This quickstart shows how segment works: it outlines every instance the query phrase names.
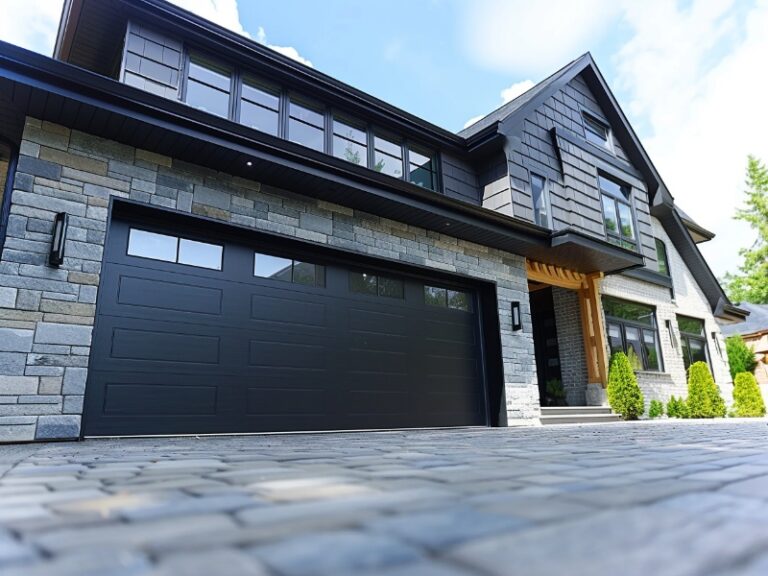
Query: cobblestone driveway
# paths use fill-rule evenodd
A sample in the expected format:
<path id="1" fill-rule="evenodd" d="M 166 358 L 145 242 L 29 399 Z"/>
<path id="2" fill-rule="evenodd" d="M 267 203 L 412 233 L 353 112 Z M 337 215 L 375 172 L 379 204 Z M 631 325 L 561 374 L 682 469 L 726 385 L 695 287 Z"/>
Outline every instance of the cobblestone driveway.
<path id="1" fill-rule="evenodd" d="M 423 576 L 497 575 L 710 575 L 768 575 L 768 428 L 764 420 L 754 422 L 610 424 L 591 426 L 185 439 L 146 439 L 0 447 L 0 572 L 5 576 L 120 574 L 125 575 L 352 575 Z"/>

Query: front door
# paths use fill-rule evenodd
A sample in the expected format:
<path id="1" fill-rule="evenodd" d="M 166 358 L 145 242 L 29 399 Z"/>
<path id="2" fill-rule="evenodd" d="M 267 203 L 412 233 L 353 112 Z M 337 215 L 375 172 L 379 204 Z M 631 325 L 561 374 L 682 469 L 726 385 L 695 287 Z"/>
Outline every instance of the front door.
<path id="1" fill-rule="evenodd" d="M 541 286 L 530 293 L 530 300 L 537 373 L 541 405 L 546 406 L 565 405 L 565 396 L 563 391 L 560 365 L 560 361 L 554 305 L 551 286 Z"/>

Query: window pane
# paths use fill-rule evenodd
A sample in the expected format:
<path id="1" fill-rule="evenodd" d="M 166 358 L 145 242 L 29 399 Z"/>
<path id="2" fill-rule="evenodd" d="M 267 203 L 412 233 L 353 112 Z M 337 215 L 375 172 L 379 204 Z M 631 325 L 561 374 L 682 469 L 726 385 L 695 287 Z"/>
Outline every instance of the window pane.
<path id="1" fill-rule="evenodd" d="M 629 192 L 626 187 L 602 175 L 600 175 L 598 179 L 600 188 L 603 192 L 617 198 L 626 200 L 629 196 Z"/>
<path id="2" fill-rule="evenodd" d="M 656 238 L 655 240 L 656 246 L 656 250 L 658 266 L 658 272 L 666 276 L 670 276 L 670 272 L 665 244 L 660 239 Z"/>
<path id="3" fill-rule="evenodd" d="M 275 93 L 268 89 L 253 85 L 244 82 L 242 88 L 242 98 L 253 103 L 255 103 L 272 110 L 277 111 L 279 107 L 279 96 Z"/>
<path id="4" fill-rule="evenodd" d="M 430 305 L 443 307 L 447 306 L 447 290 L 443 288 L 432 287 L 430 286 L 425 286 L 424 288 L 425 302 Z"/>
<path id="5" fill-rule="evenodd" d="M 246 100 L 241 100 L 240 121 L 241 124 L 248 126 L 269 134 L 278 135 L 278 128 L 279 116 L 278 112 L 252 103 Z"/>
<path id="6" fill-rule="evenodd" d="M 402 179 L 403 171 L 403 163 L 402 159 L 398 157 L 394 157 L 376 150 L 373 169 L 379 172 Z"/>
<path id="7" fill-rule="evenodd" d="M 433 190 L 434 188 L 434 181 L 432 172 L 423 168 L 420 168 L 411 163 L 410 168 L 410 182 L 423 187 Z"/>
<path id="8" fill-rule="evenodd" d="M 678 327 L 681 333 L 691 334 L 704 337 L 704 324 L 703 320 L 681 316 L 677 316 L 678 323 Z"/>
<path id="9" fill-rule="evenodd" d="M 190 61 L 189 70 L 189 78 L 193 79 L 229 93 L 231 86 L 229 73 L 223 69 L 221 69 L 209 64 L 204 64 L 194 59 Z"/>
<path id="10" fill-rule="evenodd" d="M 608 140 L 609 132 L 607 127 L 600 122 L 584 114 L 583 117 L 584 120 L 585 136 L 587 140 L 605 146 L 608 144 Z"/>
<path id="11" fill-rule="evenodd" d="M 533 203 L 534 219 L 537 225 L 545 226 L 549 226 L 548 215 L 548 209 L 546 199 L 545 187 L 546 181 L 543 177 L 535 174 L 531 174 L 531 186 Z"/>
<path id="12" fill-rule="evenodd" d="M 289 114 L 291 118 L 297 119 L 321 129 L 324 129 L 324 117 L 322 113 L 299 104 L 294 101 L 290 101 Z"/>
<path id="13" fill-rule="evenodd" d="M 393 278 L 379 277 L 378 282 L 378 292 L 380 296 L 396 298 L 404 298 L 404 284 L 402 280 L 394 279 Z"/>
<path id="14" fill-rule="evenodd" d="M 191 79 L 187 83 L 186 103 L 194 107 L 225 118 L 229 116 L 229 93 L 221 91 Z"/>
<path id="15" fill-rule="evenodd" d="M 701 340 L 694 338 L 688 338 L 689 347 L 690 351 L 691 363 L 694 363 L 700 361 L 707 362 L 706 348 L 705 343 Z"/>
<path id="16" fill-rule="evenodd" d="M 618 220 L 617 218 L 614 199 L 608 196 L 603 195 L 602 200 L 605 222 L 605 226 L 608 234 L 618 234 Z"/>
<path id="17" fill-rule="evenodd" d="M 654 316 L 654 308 L 649 306 L 607 296 L 603 296 L 602 300 L 604 311 L 606 316 L 630 321 L 646 325 L 650 327 L 655 327 Z"/>
<path id="18" fill-rule="evenodd" d="M 297 120 L 291 118 L 289 122 L 289 139 L 292 141 L 314 149 L 320 151 L 324 151 L 324 131 Z"/>
<path id="19" fill-rule="evenodd" d="M 128 255 L 137 256 L 171 262 L 175 262 L 177 257 L 177 247 L 178 239 L 172 236 L 154 233 L 141 230 L 131 229 L 129 234 Z"/>
<path id="20" fill-rule="evenodd" d="M 681 349 L 685 368 L 688 369 L 691 363 L 690 358 L 690 349 L 687 337 L 681 335 Z"/>
<path id="21" fill-rule="evenodd" d="M 351 272 L 349 277 L 350 285 L 350 289 L 352 292 L 365 294 L 376 295 L 377 293 L 377 277 L 374 275 L 363 273 Z"/>
<path id="22" fill-rule="evenodd" d="M 178 263 L 218 270 L 222 269 L 222 260 L 223 246 L 184 239 L 180 239 L 179 250 Z"/>
<path id="23" fill-rule="evenodd" d="M 299 284 L 314 286 L 325 286 L 324 267 L 322 266 L 310 263 L 295 261 L 293 268 L 293 282 Z"/>
<path id="24" fill-rule="evenodd" d="M 647 361 L 646 369 L 651 370 L 660 370 L 660 364 L 658 354 L 658 347 L 655 332 L 647 330 L 643 330 L 643 340 L 645 348 L 645 353 Z"/>
<path id="25" fill-rule="evenodd" d="M 355 142 L 362 145 L 367 146 L 367 134 L 365 130 L 354 126 L 335 118 L 334 117 L 333 126 L 334 134 Z"/>
<path id="26" fill-rule="evenodd" d="M 621 331 L 620 325 L 608 323 L 608 337 L 611 354 L 624 351 L 623 346 Z"/>
<path id="27" fill-rule="evenodd" d="M 467 311 L 471 311 L 471 300 L 468 293 L 458 291 L 448 290 L 447 294 L 448 304 L 449 308 Z"/>
<path id="28" fill-rule="evenodd" d="M 402 158 L 402 148 L 400 144 L 382 137 L 378 136 L 374 136 L 374 145 L 375 149 L 397 158 Z"/>
<path id="29" fill-rule="evenodd" d="M 621 223 L 621 236 L 628 239 L 634 239 L 634 233 L 631 209 L 629 205 L 619 202 L 618 204 L 620 221 Z"/>
<path id="30" fill-rule="evenodd" d="M 333 155 L 337 157 L 345 160 L 354 164 L 366 166 L 367 164 L 367 147 L 338 136 L 333 136 Z"/>
<path id="31" fill-rule="evenodd" d="M 629 326 L 625 326 L 625 331 L 627 350 L 627 356 L 631 365 L 634 370 L 643 370 L 642 355 L 642 344 L 640 338 L 640 330 L 637 328 Z"/>
<path id="32" fill-rule="evenodd" d="M 276 279 L 286 281 L 291 281 L 292 275 L 292 260 L 288 259 L 264 254 L 256 253 L 255 258 L 254 275 L 260 277 Z"/>

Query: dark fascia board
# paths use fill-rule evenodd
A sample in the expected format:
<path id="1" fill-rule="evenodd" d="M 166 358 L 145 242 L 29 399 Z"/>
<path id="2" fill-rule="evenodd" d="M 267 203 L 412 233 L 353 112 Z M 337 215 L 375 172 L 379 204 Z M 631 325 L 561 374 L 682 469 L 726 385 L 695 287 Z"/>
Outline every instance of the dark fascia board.
<path id="1" fill-rule="evenodd" d="M 575 229 L 567 228 L 551 233 L 551 247 L 555 250 L 571 250 L 578 249 L 607 255 L 615 264 L 609 268 L 602 271 L 606 274 L 613 274 L 641 267 L 645 265 L 644 257 L 640 253 L 611 244 L 606 241 L 595 238 Z"/>
<path id="2" fill-rule="evenodd" d="M 623 274 L 632 278 L 650 283 L 670 289 L 673 287 L 672 279 L 669 277 L 645 268 L 638 268 L 623 272 Z"/>
<path id="3" fill-rule="evenodd" d="M 685 224 L 673 205 L 663 204 L 651 207 L 651 214 L 659 220 L 688 268 L 707 299 L 715 316 L 722 319 L 731 321 L 735 318 L 745 319 L 749 312 L 740 309 L 731 303 L 719 282 L 693 240 Z"/>
<path id="4" fill-rule="evenodd" d="M 327 103 L 343 107 L 347 113 L 363 115 L 367 120 L 382 122 L 382 127 L 392 130 L 401 130 L 427 144 L 462 154 L 466 154 L 466 140 L 454 133 L 424 120 L 412 114 L 314 69 L 297 62 L 248 38 L 209 21 L 164 0 L 120 0 L 128 10 L 128 17 L 135 17 L 167 30 L 186 41 L 208 49 L 220 59 L 243 66 L 257 68 L 269 79 L 288 83 L 298 91 L 305 90 L 306 95 Z"/>
<path id="5" fill-rule="evenodd" d="M 53 52 L 53 58 L 62 60 L 66 60 L 68 57 L 72 39 L 76 31 L 82 6 L 82 0 L 64 0 L 59 21 Z"/>
<path id="6" fill-rule="evenodd" d="M 698 224 L 688 219 L 682 218 L 683 222 L 690 232 L 696 243 L 700 243 L 709 241 L 716 237 L 714 233 L 704 228 Z M 697 239 L 696 237 L 700 237 L 702 239 Z"/>

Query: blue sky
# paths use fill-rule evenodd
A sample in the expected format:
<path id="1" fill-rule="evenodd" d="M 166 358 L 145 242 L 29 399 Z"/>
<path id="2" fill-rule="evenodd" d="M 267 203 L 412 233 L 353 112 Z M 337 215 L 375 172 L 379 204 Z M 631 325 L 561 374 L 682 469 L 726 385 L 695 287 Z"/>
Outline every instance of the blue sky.
<path id="1" fill-rule="evenodd" d="M 732 220 L 736 207 L 741 203 L 747 153 L 768 159 L 768 115 L 766 111 L 768 44 L 768 0 L 391 0 L 385 3 L 355 0 L 171 0 L 181 6 L 254 39 L 449 130 L 459 131 L 469 119 L 487 113 L 589 49 L 677 202 L 702 225 L 719 235 L 701 248 L 717 275 L 736 268 L 739 247 L 750 245 L 754 237 L 747 225 Z M 2 0 L 4 12 L 0 21 L 0 38 L 50 55 L 62 0 Z"/>

